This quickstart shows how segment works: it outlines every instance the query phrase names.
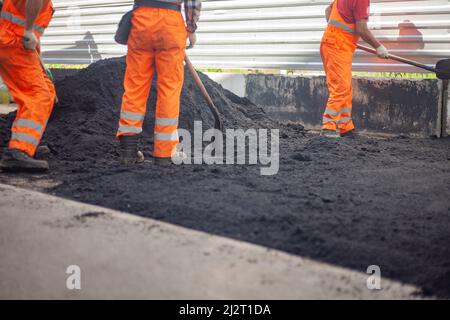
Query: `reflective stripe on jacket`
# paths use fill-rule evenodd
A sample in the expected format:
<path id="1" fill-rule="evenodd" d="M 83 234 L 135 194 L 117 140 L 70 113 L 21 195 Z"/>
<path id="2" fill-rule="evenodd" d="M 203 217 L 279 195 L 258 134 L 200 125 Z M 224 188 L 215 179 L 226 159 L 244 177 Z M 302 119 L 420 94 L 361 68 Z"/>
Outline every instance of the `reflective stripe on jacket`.
<path id="1" fill-rule="evenodd" d="M 4 1 L 0 15 L 0 24 L 5 25 L 11 30 L 18 36 L 22 36 L 24 32 L 26 22 L 26 18 L 25 9 L 26 1 L 16 0 L 4 0 Z M 54 12 L 53 5 L 51 0 L 50 0 L 45 3 L 33 25 L 33 29 L 36 35 L 36 36 L 40 37 L 48 26 L 52 18 Z"/>

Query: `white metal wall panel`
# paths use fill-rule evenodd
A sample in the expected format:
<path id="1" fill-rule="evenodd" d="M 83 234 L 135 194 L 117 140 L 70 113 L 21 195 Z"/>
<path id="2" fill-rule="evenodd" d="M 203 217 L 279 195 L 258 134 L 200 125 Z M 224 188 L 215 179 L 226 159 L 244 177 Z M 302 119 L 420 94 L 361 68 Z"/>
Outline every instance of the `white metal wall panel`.
<path id="1" fill-rule="evenodd" d="M 201 20 L 198 31 L 199 45 L 188 53 L 196 66 L 212 68 L 264 68 L 310 70 L 322 69 L 319 51 L 320 40 L 325 27 L 324 10 L 331 0 L 204 0 Z M 49 63 L 86 64 L 104 58 L 119 56 L 126 54 L 126 47 L 115 44 L 113 37 L 118 22 L 123 14 L 132 7 L 133 1 L 105 0 L 54 0 L 56 14 L 42 41 L 45 60 Z M 407 1 L 385 0 L 372 0 L 370 25 L 376 34 L 393 53 L 433 65 L 437 60 L 450 57 L 450 0 L 411 0 Z M 355 70 L 374 71 L 419 71 L 421 70 L 396 63 L 383 62 L 366 53 L 357 52 L 354 62 Z"/>

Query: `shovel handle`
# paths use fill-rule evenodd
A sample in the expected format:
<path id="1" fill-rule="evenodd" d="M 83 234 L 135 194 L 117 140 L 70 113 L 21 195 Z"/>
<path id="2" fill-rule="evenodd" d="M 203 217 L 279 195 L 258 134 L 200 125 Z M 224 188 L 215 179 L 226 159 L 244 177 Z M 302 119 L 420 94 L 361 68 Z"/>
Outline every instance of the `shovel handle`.
<path id="1" fill-rule="evenodd" d="M 43 68 L 44 73 L 47 73 L 47 68 L 45 66 L 44 62 L 40 53 L 39 50 L 36 50 L 36 52 L 38 56 L 40 63 L 42 70 Z M 59 103 L 59 99 L 57 95 L 56 94 L 55 92 L 55 103 L 57 104 Z M 49 75 L 50 80 L 54 81 L 54 79 L 52 79 Z"/>
<path id="2" fill-rule="evenodd" d="M 389 54 L 389 59 L 391 59 L 397 61 L 420 68 L 433 72 L 436 72 L 436 69 L 427 65 L 401 57 L 395 55 Z M 357 48 L 362 50 L 376 55 L 377 53 L 378 52 L 374 49 L 361 45 L 357 45 Z"/>
<path id="3" fill-rule="evenodd" d="M 220 114 L 218 110 L 206 89 L 198 74 L 187 55 L 186 54 L 184 59 L 189 72 L 194 80 L 194 81 L 204 97 L 207 102 L 208 105 L 212 112 L 215 119 L 215 125 L 216 129 L 223 130 L 223 125 Z"/>
<path id="4" fill-rule="evenodd" d="M 197 86 L 200 90 L 202 94 L 205 98 L 207 102 L 210 107 L 214 105 L 214 104 L 203 83 L 202 82 L 190 60 L 186 54 L 185 58 L 185 62 L 187 67 Z"/>

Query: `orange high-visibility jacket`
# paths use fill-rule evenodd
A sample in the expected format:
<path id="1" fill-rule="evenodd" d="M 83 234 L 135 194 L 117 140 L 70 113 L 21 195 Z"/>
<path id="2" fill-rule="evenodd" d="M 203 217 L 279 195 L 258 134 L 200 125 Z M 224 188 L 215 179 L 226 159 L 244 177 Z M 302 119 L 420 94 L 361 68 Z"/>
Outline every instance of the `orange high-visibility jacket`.
<path id="1" fill-rule="evenodd" d="M 4 28 L 11 30 L 17 37 L 22 37 L 24 32 L 26 19 L 25 12 L 26 0 L 4 0 L 2 10 L 0 16 L 0 22 Z M 44 4 L 42 9 L 34 24 L 33 29 L 37 37 L 40 37 L 48 26 L 52 18 L 54 12 L 53 5 L 51 0 L 44 0 Z"/>

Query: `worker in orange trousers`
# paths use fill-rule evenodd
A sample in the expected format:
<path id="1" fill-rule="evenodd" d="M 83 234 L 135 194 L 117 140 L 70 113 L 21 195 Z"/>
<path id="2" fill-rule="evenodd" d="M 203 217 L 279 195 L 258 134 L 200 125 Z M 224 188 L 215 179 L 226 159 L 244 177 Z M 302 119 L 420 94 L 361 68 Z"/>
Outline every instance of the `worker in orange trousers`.
<path id="1" fill-rule="evenodd" d="M 11 136 L 8 148 L 4 150 L 0 164 L 0 168 L 5 171 L 25 171 L 40 172 L 48 170 L 48 162 L 33 158 L 41 139 L 52 111 L 55 99 L 55 88 L 43 67 L 40 58 L 40 38 L 52 18 L 54 10 L 51 0 L 4 0 L 0 17 L 0 75 L 18 106 L 17 115 L 11 130 Z"/>
<path id="2" fill-rule="evenodd" d="M 377 53 L 380 58 L 388 58 L 389 54 L 385 47 L 376 39 L 368 28 L 367 23 L 369 15 L 370 0 L 336 0 L 326 9 L 326 16 L 328 24 L 322 39 L 320 51 L 325 70 L 329 96 L 326 108 L 323 116 L 322 135 L 328 137 L 350 137 L 354 135 L 355 127 L 352 118 L 352 59 L 358 42 L 360 37 L 377 50 Z"/>
<path id="3" fill-rule="evenodd" d="M 128 39 L 127 66 L 124 83 L 125 91 L 123 97 L 119 125 L 117 133 L 120 143 L 122 164 L 134 164 L 143 160 L 143 156 L 138 150 L 138 142 L 146 112 L 146 107 L 153 76 L 156 70 L 158 78 L 158 91 L 155 115 L 153 158 L 157 164 L 171 164 L 173 156 L 184 156 L 175 150 L 179 142 L 178 130 L 180 99 L 184 78 L 184 61 L 187 37 L 192 48 L 195 44 L 196 38 L 195 33 L 201 9 L 201 1 L 185 0 L 186 25 L 181 14 L 181 1 L 155 1 L 143 0 L 134 2 L 137 7 L 133 12 L 131 32 Z"/>

